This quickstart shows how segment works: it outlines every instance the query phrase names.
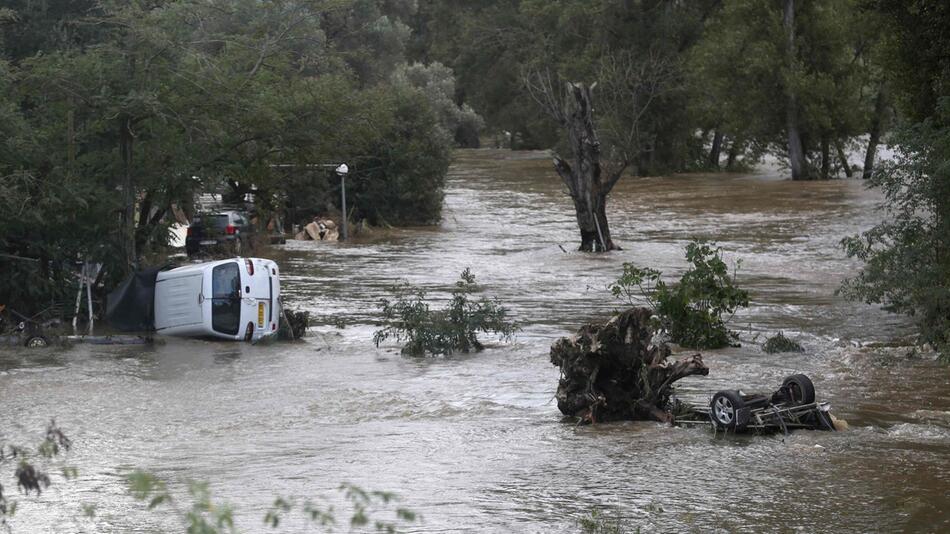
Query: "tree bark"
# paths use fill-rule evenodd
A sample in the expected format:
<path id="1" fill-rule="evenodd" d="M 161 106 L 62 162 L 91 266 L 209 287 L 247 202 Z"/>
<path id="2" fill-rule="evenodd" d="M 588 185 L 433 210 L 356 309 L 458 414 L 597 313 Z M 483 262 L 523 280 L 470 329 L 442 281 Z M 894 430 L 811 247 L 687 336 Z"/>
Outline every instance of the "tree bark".
<path id="1" fill-rule="evenodd" d="M 836 141 L 835 146 L 840 163 L 841 161 L 842 168 L 847 178 L 853 178 L 853 171 L 840 141 Z"/>
<path id="2" fill-rule="evenodd" d="M 134 210 L 135 206 L 135 197 L 132 168 L 133 146 L 134 138 L 132 132 L 132 118 L 126 115 L 122 115 L 119 120 L 119 151 L 123 166 L 123 181 L 124 207 L 123 226 L 127 269 L 133 272 L 137 267 L 137 259 Z"/>
<path id="3" fill-rule="evenodd" d="M 830 173 L 830 144 L 827 136 L 822 135 L 820 143 L 821 153 L 821 178 L 825 180 L 829 179 Z"/>
<path id="4" fill-rule="evenodd" d="M 806 180 L 810 178 L 807 161 L 804 152 L 798 122 L 798 106 L 796 93 L 790 82 L 786 81 L 786 93 L 787 99 L 786 122 L 788 142 L 788 155 L 793 180 Z M 787 41 L 787 48 L 786 52 L 789 72 L 787 76 L 792 76 L 795 69 L 796 59 L 795 30 L 795 23 L 794 19 L 795 7 L 794 0 L 784 0 L 784 11 L 783 24 L 786 31 Z"/>
<path id="5" fill-rule="evenodd" d="M 739 155 L 739 151 L 741 144 L 737 139 L 733 139 L 730 145 L 729 152 L 728 150 L 726 169 L 729 170 L 734 170 Z"/>
<path id="6" fill-rule="evenodd" d="M 568 101 L 565 105 L 566 109 L 561 114 L 561 123 L 568 128 L 568 137 L 573 159 L 571 164 L 559 157 L 554 158 L 555 169 L 564 182 L 573 200 L 581 239 L 579 250 L 584 252 L 617 250 L 621 248 L 612 241 L 606 215 L 606 201 L 608 195 L 626 168 L 626 163 L 609 173 L 601 165 L 600 145 L 594 125 L 591 88 L 579 83 L 570 83 L 567 87 Z"/>
<path id="7" fill-rule="evenodd" d="M 716 127 L 708 159 L 708 162 L 711 168 L 718 170 L 719 168 L 719 163 L 724 135 L 722 131 Z"/>
<path id="8" fill-rule="evenodd" d="M 879 88 L 875 101 L 875 106 L 872 120 L 862 176 L 863 179 L 868 179 L 872 176 L 875 163 L 876 151 L 878 145 L 880 141 L 880 136 L 882 132 L 886 107 L 886 97 L 883 86 Z"/>
<path id="9" fill-rule="evenodd" d="M 652 310 L 638 307 L 629 309 L 615 316 L 606 323 L 585 325 L 574 336 L 558 340 L 551 348 L 551 362 L 562 370 L 556 394 L 559 411 L 566 415 L 577 417 L 584 423 L 640 419 L 672 422 L 672 415 L 668 409 L 674 382 L 689 375 L 708 375 L 708 369 L 698 353 L 674 362 L 667 361 L 672 352 L 665 343 L 654 344 L 651 322 Z"/>

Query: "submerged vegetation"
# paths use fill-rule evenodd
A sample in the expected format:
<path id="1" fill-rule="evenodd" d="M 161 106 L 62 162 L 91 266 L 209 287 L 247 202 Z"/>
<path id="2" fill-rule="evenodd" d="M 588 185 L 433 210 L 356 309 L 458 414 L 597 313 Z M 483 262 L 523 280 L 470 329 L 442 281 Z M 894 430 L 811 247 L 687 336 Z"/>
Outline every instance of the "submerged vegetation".
<path id="1" fill-rule="evenodd" d="M 374 341 L 377 346 L 384 341 L 391 338 L 405 343 L 401 351 L 405 354 L 417 356 L 427 354 L 450 354 L 457 351 L 465 353 L 484 349 L 478 338 L 478 333 L 493 334 L 504 340 L 509 340 L 519 327 L 509 319 L 508 312 L 497 300 L 484 297 L 475 300 L 474 295 L 480 290 L 470 269 L 465 269 L 451 292 L 451 298 L 447 307 L 440 309 L 431 309 L 424 290 L 405 284 L 393 288 L 393 299 L 383 299 L 380 304 L 385 326 L 374 334 Z"/>
<path id="2" fill-rule="evenodd" d="M 785 336 L 783 332 L 780 332 L 775 335 L 767 338 L 763 344 L 763 349 L 767 354 L 797 352 L 804 352 L 804 349 L 800 343 Z"/>
<path id="3" fill-rule="evenodd" d="M 748 306 L 748 293 L 736 285 L 736 272 L 742 260 L 737 260 L 735 271 L 730 275 L 728 267 L 723 260 L 723 250 L 714 244 L 694 239 L 686 248 L 686 257 L 689 267 L 678 282 L 669 284 L 662 279 L 660 271 L 650 268 L 642 268 L 630 263 L 624 263 L 623 274 L 608 287 L 614 296 L 632 305 L 639 299 L 645 299 L 653 309 L 660 330 L 668 335 L 671 341 L 690 348 L 713 349 L 736 345 L 738 334 L 726 328 L 726 323 L 739 308 Z"/>

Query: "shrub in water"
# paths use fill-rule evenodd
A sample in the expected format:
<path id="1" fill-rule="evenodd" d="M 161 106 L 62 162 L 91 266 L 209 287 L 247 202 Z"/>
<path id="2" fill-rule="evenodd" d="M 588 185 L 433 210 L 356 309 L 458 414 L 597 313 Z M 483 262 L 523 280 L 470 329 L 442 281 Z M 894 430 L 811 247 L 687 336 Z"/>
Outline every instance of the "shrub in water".
<path id="1" fill-rule="evenodd" d="M 508 320 L 507 310 L 494 299 L 482 298 L 475 300 L 471 297 L 479 288 L 470 269 L 466 269 L 453 289 L 451 301 L 447 309 L 431 310 L 424 291 L 406 284 L 393 288 L 393 299 L 383 299 L 380 306 L 387 325 L 373 334 L 376 345 L 390 338 L 407 342 L 401 351 L 408 355 L 437 354 L 447 354 L 457 351 L 466 352 L 482 350 L 483 346 L 477 339 L 478 332 L 495 334 L 507 341 L 517 329 L 516 324 Z"/>
<path id="2" fill-rule="evenodd" d="M 804 352 L 804 348 L 797 342 L 784 336 L 783 332 L 780 332 L 772 337 L 767 338 L 763 346 L 763 350 L 767 353 L 771 354 L 775 353 L 798 352 Z"/>
<path id="3" fill-rule="evenodd" d="M 656 314 L 658 322 L 658 330 L 666 332 L 672 342 L 688 348 L 713 349 L 736 345 L 738 335 L 726 328 L 726 323 L 739 307 L 748 306 L 748 293 L 735 285 L 735 273 L 730 277 L 728 268 L 722 258 L 722 249 L 711 243 L 693 239 L 686 247 L 686 258 L 690 266 L 678 283 L 668 284 L 661 279 L 662 272 L 648 268 L 642 268 L 630 263 L 625 263 L 623 273 L 619 279 L 608 286 L 615 297 L 627 300 L 631 305 L 639 297 L 645 298 Z"/>

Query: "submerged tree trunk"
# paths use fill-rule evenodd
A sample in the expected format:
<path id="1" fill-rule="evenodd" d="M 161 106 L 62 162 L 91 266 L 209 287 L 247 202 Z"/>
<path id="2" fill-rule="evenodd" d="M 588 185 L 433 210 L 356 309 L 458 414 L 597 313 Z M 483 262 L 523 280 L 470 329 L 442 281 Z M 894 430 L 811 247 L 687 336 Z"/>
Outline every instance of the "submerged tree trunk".
<path id="1" fill-rule="evenodd" d="M 724 135 L 718 127 L 715 131 L 709 155 L 708 162 L 711 168 L 719 170 L 719 163 Z"/>
<path id="2" fill-rule="evenodd" d="M 875 106 L 869 134 L 869 140 L 866 153 L 862 177 L 864 179 L 870 179 L 873 173 L 877 147 L 880 141 L 880 137 L 883 127 L 886 104 L 886 95 L 882 86 L 878 91 L 875 101 Z"/>
<path id="3" fill-rule="evenodd" d="M 726 169 L 731 171 L 735 169 L 740 150 L 741 143 L 737 140 L 734 138 L 730 144 L 730 146 L 727 157 Z"/>
<path id="4" fill-rule="evenodd" d="M 830 149 L 830 144 L 827 136 L 822 136 L 820 141 L 821 155 L 821 178 L 825 180 L 829 179 L 830 175 L 831 162 Z"/>
<path id="5" fill-rule="evenodd" d="M 654 344 L 651 322 L 652 310 L 639 307 L 629 309 L 615 316 L 605 324 L 589 324 L 582 327 L 574 336 L 558 340 L 551 348 L 551 362 L 560 368 L 561 374 L 556 395 L 559 410 L 566 415 L 578 417 L 584 422 L 590 423 L 614 420 L 631 420 L 640 419 L 672 422 L 672 415 L 668 408 L 674 382 L 689 375 L 708 375 L 708 369 L 698 354 L 672 362 L 666 360 L 672 352 L 665 343 Z"/>
<path id="6" fill-rule="evenodd" d="M 797 96 L 791 83 L 787 82 L 785 89 L 787 98 L 786 123 L 788 142 L 788 155 L 793 180 L 806 180 L 810 178 L 807 161 L 804 153 L 799 126 Z M 787 42 L 787 48 L 786 53 L 790 77 L 794 71 L 796 62 L 795 27 L 794 16 L 795 9 L 794 0 L 784 0 L 784 11 L 783 24 L 786 30 Z"/>
<path id="7" fill-rule="evenodd" d="M 569 98 L 560 114 L 561 123 L 567 127 L 569 143 L 573 156 L 573 161 L 569 163 L 558 156 L 554 156 L 554 168 L 566 185 L 574 203 L 581 240 L 579 250 L 587 252 L 616 250 L 620 248 L 612 241 L 606 215 L 606 203 L 608 195 L 626 168 L 626 164 L 608 174 L 601 163 L 600 143 L 598 139 L 593 119 L 591 88 L 579 83 L 570 83 L 567 88 Z"/>
<path id="8" fill-rule="evenodd" d="M 839 160 L 842 166 L 842 168 L 847 178 L 853 178 L 853 171 L 840 141 L 836 141 L 835 146 Z"/>

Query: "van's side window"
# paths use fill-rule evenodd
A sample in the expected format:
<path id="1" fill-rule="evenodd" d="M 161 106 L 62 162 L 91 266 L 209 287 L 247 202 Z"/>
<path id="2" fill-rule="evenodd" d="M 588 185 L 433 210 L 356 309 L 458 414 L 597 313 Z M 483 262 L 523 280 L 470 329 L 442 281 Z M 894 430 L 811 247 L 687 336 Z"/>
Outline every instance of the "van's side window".
<path id="1" fill-rule="evenodd" d="M 241 285 L 239 268 L 237 262 L 231 262 L 214 267 L 212 271 L 212 328 L 216 331 L 229 335 L 237 335 L 240 328 L 240 314 L 241 310 L 240 289 Z"/>

